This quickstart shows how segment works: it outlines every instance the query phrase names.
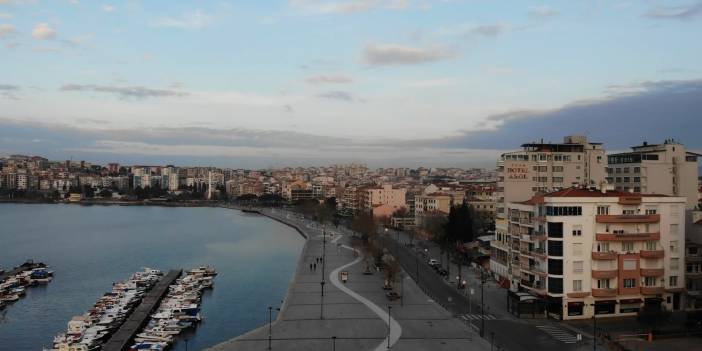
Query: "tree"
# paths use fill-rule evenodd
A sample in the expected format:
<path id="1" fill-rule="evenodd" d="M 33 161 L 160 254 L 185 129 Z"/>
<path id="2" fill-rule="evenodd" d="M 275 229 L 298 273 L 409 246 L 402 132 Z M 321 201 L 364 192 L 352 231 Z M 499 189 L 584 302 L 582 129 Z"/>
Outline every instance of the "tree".
<path id="1" fill-rule="evenodd" d="M 377 223 L 373 217 L 373 215 L 367 212 L 362 211 L 357 214 L 352 221 L 351 225 L 351 229 L 361 234 L 364 243 L 368 243 L 370 239 L 376 235 L 377 231 Z"/>
<path id="2" fill-rule="evenodd" d="M 474 217 L 472 211 L 465 202 L 458 206 L 452 206 L 450 210 L 447 222 L 443 226 L 444 231 L 437 241 L 442 248 L 442 252 L 445 252 L 448 264 L 449 277 L 450 275 L 450 256 L 452 255 L 457 259 L 459 270 L 460 277 L 464 256 L 463 243 L 473 241 L 474 231 Z"/>
<path id="3" fill-rule="evenodd" d="M 400 264 L 398 260 L 392 255 L 388 253 L 385 253 L 382 259 L 384 267 L 386 285 L 394 284 L 396 277 L 400 270 Z"/>
<path id="4" fill-rule="evenodd" d="M 659 325 L 665 324 L 669 320 L 671 316 L 671 312 L 665 309 L 662 304 L 644 304 L 639 311 L 637 316 L 637 320 L 641 323 L 649 327 L 651 332 L 654 333 Z"/>

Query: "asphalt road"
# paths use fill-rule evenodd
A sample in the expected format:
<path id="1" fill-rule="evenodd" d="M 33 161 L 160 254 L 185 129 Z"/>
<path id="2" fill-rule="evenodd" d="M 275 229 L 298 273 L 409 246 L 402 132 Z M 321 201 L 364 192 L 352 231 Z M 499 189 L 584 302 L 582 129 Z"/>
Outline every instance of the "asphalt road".
<path id="1" fill-rule="evenodd" d="M 492 312 L 488 309 L 490 303 L 494 306 L 498 303 L 506 306 L 506 292 L 502 289 L 493 289 L 484 288 L 484 297 L 486 305 L 484 313 L 490 315 L 498 315 L 495 319 L 477 318 L 471 322 L 479 331 L 484 322 L 484 337 L 490 342 L 494 337 L 495 349 L 504 349 L 512 351 L 527 351 L 531 350 L 554 351 L 588 349 L 592 347 L 590 340 L 577 344 L 566 343 L 543 331 L 544 326 L 561 329 L 566 334 L 571 331 L 562 328 L 559 323 L 551 320 L 545 320 L 529 321 L 516 319 L 493 307 Z M 391 250 L 400 261 L 402 267 L 432 299 L 456 315 L 468 314 L 469 310 L 468 298 L 464 294 L 463 290 L 458 290 L 455 286 L 446 283 L 445 279 L 434 271 L 419 254 L 402 244 L 397 244 L 396 240 L 386 237 L 386 247 Z M 473 315 L 481 315 L 480 292 L 479 285 L 474 285 L 474 297 L 471 301 Z"/>

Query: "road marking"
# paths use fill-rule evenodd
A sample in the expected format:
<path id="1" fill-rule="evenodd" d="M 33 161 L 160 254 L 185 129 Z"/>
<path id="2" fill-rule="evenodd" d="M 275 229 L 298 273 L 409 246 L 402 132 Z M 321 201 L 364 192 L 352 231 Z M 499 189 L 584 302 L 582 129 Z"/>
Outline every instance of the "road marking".
<path id="1" fill-rule="evenodd" d="M 573 344 L 577 342 L 577 339 L 575 335 L 561 328 L 554 326 L 543 325 L 539 326 L 535 326 L 539 329 L 550 335 L 557 340 L 569 344 Z"/>
<path id="2" fill-rule="evenodd" d="M 480 314 L 464 314 L 466 315 L 462 315 L 459 317 L 467 321 L 470 320 L 480 320 L 484 318 L 486 320 L 494 320 L 498 319 L 495 315 L 489 314 L 485 314 L 484 317 Z"/>
<path id="3" fill-rule="evenodd" d="M 365 305 L 375 313 L 382 321 L 390 326 L 390 331 L 389 342 L 391 347 L 398 341 L 402 333 L 402 329 L 399 323 L 395 319 L 388 315 L 387 311 L 347 287 L 339 281 L 339 272 L 347 268 L 360 262 L 362 258 L 359 251 L 360 256 L 353 261 L 339 267 L 330 273 L 329 278 L 333 285 L 347 294 Z M 375 351 L 382 351 L 387 350 L 388 338 L 386 337 L 375 349 Z M 346 245 L 342 245 L 343 248 L 357 252 L 358 250 L 355 249 Z"/>

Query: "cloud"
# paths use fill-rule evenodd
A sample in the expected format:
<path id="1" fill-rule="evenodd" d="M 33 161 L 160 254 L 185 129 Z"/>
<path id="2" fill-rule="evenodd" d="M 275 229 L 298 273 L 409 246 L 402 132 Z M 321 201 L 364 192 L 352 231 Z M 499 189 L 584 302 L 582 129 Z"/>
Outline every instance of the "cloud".
<path id="1" fill-rule="evenodd" d="M 153 27 L 173 28 L 190 29 L 201 29 L 208 25 L 210 21 L 210 16 L 199 10 L 191 12 L 187 12 L 178 17 L 169 17 L 169 16 L 157 18 L 150 23 Z"/>
<path id="2" fill-rule="evenodd" d="M 313 15 L 348 14 L 353 14 L 366 12 L 378 9 L 383 9 L 396 11 L 408 8 L 410 4 L 410 0 L 340 0 L 336 1 L 314 0 L 290 0 L 288 5 L 304 14 Z"/>
<path id="3" fill-rule="evenodd" d="M 22 89 L 19 86 L 6 84 L 0 84 L 0 97 L 9 99 L 13 99 L 15 100 L 19 98 L 15 95 L 15 94 Z"/>
<path id="4" fill-rule="evenodd" d="M 0 118 L 0 152 L 42 155 L 55 160 L 64 160 L 71 156 L 99 163 L 116 162 L 126 164 L 175 164 L 181 166 L 202 165 L 228 167 L 260 168 L 290 166 L 306 166 L 350 162 L 362 162 L 374 166 L 394 167 L 405 166 L 492 166 L 502 150 L 443 148 L 407 145 L 385 138 L 377 140 L 359 140 L 288 131 L 276 131 L 238 128 L 232 129 L 217 129 L 200 127 L 174 128 L 107 129 L 100 126 L 69 127 L 65 125 L 32 121 Z"/>
<path id="5" fill-rule="evenodd" d="M 110 4 L 105 4 L 104 6 L 103 4 L 102 10 L 105 12 L 114 12 L 116 9 L 116 7 Z"/>
<path id="6" fill-rule="evenodd" d="M 702 1 L 697 1 L 688 5 L 674 6 L 658 6 L 653 8 L 646 12 L 643 16 L 651 19 L 672 20 L 689 20 L 702 15 Z"/>
<path id="7" fill-rule="evenodd" d="M 702 80 L 689 80 L 687 81 L 659 81 L 620 85 L 609 89 L 607 95 L 601 98 L 577 101 L 556 109 L 546 110 L 528 110 L 514 111 L 490 116 L 486 118 L 487 125 L 483 131 L 465 131 L 459 136 L 428 141 L 427 145 L 438 147 L 505 149 L 516 149 L 521 143 L 542 139 L 555 142 L 562 140 L 563 136 L 571 134 L 587 134 L 590 140 L 602 142 L 608 150 L 621 150 L 640 143 L 645 140 L 653 142 L 668 138 L 674 138 L 683 142 L 691 149 L 702 149 L 702 140 L 699 135 L 701 129 L 699 120 L 702 109 Z"/>
<path id="8" fill-rule="evenodd" d="M 47 23 L 38 23 L 33 30 L 32 35 L 35 39 L 48 40 L 55 39 L 56 35 L 56 30 Z"/>
<path id="9" fill-rule="evenodd" d="M 342 91 L 330 91 L 318 95 L 318 97 L 323 98 L 342 101 L 349 102 L 351 102 L 355 100 L 352 94 Z"/>
<path id="10" fill-rule="evenodd" d="M 510 25 L 503 23 L 497 23 L 495 24 L 490 24 L 475 26 L 470 30 L 470 34 L 483 36 L 488 37 L 496 37 L 510 30 Z"/>
<path id="11" fill-rule="evenodd" d="M 134 98 L 139 99 L 161 97 L 183 97 L 188 95 L 188 93 L 182 91 L 161 89 L 155 89 L 138 86 L 125 87 L 111 86 L 103 86 L 91 84 L 86 85 L 74 84 L 66 84 L 59 89 L 62 91 L 83 91 L 105 93 L 110 94 L 114 94 L 121 98 Z"/>
<path id="12" fill-rule="evenodd" d="M 546 19 L 554 17 L 559 14 L 558 13 L 558 12 L 547 6 L 534 6 L 536 7 L 531 7 L 529 10 L 529 15 L 532 17 L 542 19 Z"/>
<path id="13" fill-rule="evenodd" d="M 315 76 L 311 76 L 305 79 L 309 84 L 341 84 L 354 82 L 352 78 L 344 75 L 317 75 Z"/>
<path id="14" fill-rule="evenodd" d="M 451 78 L 437 78 L 435 79 L 430 79 L 422 80 L 411 82 L 407 84 L 408 87 L 417 88 L 435 88 L 440 87 L 451 86 L 456 84 L 455 80 Z"/>
<path id="15" fill-rule="evenodd" d="M 0 12 L 0 19 L 11 19 L 13 17 L 12 14 L 6 13 L 4 13 Z"/>
<path id="16" fill-rule="evenodd" d="M 438 61 L 453 56 L 453 51 L 442 46 L 422 47 L 414 47 L 398 44 L 369 44 L 363 49 L 362 59 L 366 64 L 378 66 L 420 64 Z"/>
<path id="17" fill-rule="evenodd" d="M 14 25 L 10 24 L 0 24 L 0 39 L 3 39 L 11 36 L 15 34 L 16 33 L 16 29 Z"/>

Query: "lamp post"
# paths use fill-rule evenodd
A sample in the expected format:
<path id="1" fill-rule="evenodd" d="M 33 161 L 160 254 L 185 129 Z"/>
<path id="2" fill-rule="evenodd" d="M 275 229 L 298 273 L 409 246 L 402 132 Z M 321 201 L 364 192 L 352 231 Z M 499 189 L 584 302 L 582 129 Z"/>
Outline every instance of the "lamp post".
<path id="1" fill-rule="evenodd" d="M 325 279 L 325 263 L 326 259 L 325 254 L 326 250 L 326 235 L 325 226 L 323 226 L 323 246 L 322 265 L 322 289 L 321 293 L 323 297 L 324 294 L 323 283 Z"/>
<path id="2" fill-rule="evenodd" d="M 391 326 L 391 310 L 392 306 L 389 305 L 387 306 L 388 310 L 388 336 L 387 349 L 390 349 L 390 344 Z"/>
<path id="3" fill-rule="evenodd" d="M 335 343 L 337 338 L 336 336 L 332 336 L 333 347 L 332 351 L 335 351 Z"/>
<path id="4" fill-rule="evenodd" d="M 320 309 L 320 319 L 322 320 L 324 319 L 323 312 L 323 306 L 324 294 L 323 294 L 325 282 L 323 279 L 320 283 L 322 292 L 321 296 Z"/>
<path id="5" fill-rule="evenodd" d="M 269 324 L 268 343 L 268 350 L 270 350 L 272 349 L 271 345 L 272 339 L 272 306 L 268 306 L 269 314 Z"/>
<path id="6" fill-rule="evenodd" d="M 190 341 L 186 338 L 184 339 L 185 345 L 185 350 L 188 351 L 188 341 Z"/>
<path id="7" fill-rule="evenodd" d="M 403 302 L 404 298 L 404 275 L 401 271 L 400 273 L 401 293 L 400 292 L 401 305 L 403 308 L 404 304 Z"/>
<path id="8" fill-rule="evenodd" d="M 485 278 L 484 273 L 481 268 L 481 324 L 480 337 L 484 337 L 485 328 L 484 303 L 484 290 Z"/>

